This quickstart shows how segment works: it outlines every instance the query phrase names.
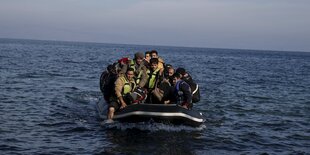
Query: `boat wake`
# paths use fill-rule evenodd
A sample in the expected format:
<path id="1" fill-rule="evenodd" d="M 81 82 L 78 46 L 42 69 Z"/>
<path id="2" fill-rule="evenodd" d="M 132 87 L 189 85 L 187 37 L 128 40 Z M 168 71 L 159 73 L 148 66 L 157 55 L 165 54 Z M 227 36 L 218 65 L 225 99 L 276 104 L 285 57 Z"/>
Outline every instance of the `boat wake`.
<path id="1" fill-rule="evenodd" d="M 104 122 L 103 120 L 100 124 L 103 128 L 108 130 L 111 129 L 115 129 L 125 131 L 125 130 L 134 129 L 145 131 L 155 132 L 160 131 L 179 132 L 183 131 L 187 132 L 198 131 L 202 131 L 207 128 L 206 127 L 205 123 L 197 127 L 194 127 L 182 125 L 177 125 L 162 123 L 155 122 L 153 121 L 145 122 L 133 123 L 129 123 L 114 121 L 110 122 L 105 120 Z"/>

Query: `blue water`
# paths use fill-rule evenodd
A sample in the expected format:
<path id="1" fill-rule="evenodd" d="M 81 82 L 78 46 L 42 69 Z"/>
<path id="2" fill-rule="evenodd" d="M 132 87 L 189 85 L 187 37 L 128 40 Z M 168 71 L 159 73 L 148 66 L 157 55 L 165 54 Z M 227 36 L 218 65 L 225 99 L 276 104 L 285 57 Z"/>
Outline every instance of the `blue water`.
<path id="1" fill-rule="evenodd" d="M 197 48 L 127 45 L 69 42 L 0 39 L 0 154 L 187 154 L 310 154 L 310 52 L 287 52 L 244 50 Z M 99 76 L 108 64 L 123 56 L 131 56 L 138 51 L 156 49 L 166 62 L 177 67 L 185 67 L 200 85 L 202 98 L 201 102 L 194 105 L 194 109 L 203 113 L 206 119 L 204 125 L 198 128 L 193 128 L 182 126 L 171 126 L 160 124 L 115 124 L 111 126 L 102 123 L 96 112 L 95 104 L 101 95 L 99 88 Z"/>

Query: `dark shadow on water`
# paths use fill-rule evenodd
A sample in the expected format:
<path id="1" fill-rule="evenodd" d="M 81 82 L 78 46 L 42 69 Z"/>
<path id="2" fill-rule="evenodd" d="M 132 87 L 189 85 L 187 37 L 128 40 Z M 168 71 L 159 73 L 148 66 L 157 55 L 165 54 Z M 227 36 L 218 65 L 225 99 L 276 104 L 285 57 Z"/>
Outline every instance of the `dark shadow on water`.
<path id="1" fill-rule="evenodd" d="M 106 140 L 111 144 L 104 147 L 100 150 L 96 150 L 95 154 L 156 154 L 160 155 L 167 154 L 178 154 L 176 155 L 184 154 L 188 155 L 197 154 L 197 150 L 203 150 L 204 145 L 199 145 L 200 141 L 200 137 L 202 136 L 202 131 L 192 131 L 187 129 L 178 131 L 171 131 L 171 129 L 163 130 L 145 130 L 140 128 L 134 128 L 120 129 L 113 127 L 115 128 L 104 129 L 106 136 Z"/>

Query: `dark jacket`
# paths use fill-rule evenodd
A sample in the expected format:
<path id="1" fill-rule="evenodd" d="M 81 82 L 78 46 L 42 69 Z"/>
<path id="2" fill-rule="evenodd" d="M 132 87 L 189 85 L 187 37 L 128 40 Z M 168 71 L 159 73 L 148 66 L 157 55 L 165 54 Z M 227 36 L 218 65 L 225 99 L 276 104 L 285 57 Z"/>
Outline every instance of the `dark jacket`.
<path id="1" fill-rule="evenodd" d="M 195 103 L 200 101 L 200 92 L 198 84 L 196 83 L 195 82 L 189 74 L 188 75 L 188 72 L 186 76 L 183 76 L 182 80 L 183 80 L 190 86 L 192 95 L 192 103 Z"/>
<path id="2" fill-rule="evenodd" d="M 189 107 L 191 107 L 192 101 L 192 95 L 190 86 L 185 81 L 181 80 L 177 82 L 175 86 L 174 94 L 175 98 L 174 99 L 177 104 L 181 104 L 182 105 L 186 104 Z"/>

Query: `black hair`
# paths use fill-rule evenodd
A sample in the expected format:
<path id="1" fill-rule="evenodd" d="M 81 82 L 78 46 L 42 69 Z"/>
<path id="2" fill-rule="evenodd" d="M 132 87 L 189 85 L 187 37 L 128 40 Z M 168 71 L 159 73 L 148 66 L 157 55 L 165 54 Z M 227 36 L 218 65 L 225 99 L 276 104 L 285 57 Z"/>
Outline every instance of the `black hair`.
<path id="1" fill-rule="evenodd" d="M 174 73 L 172 76 L 172 78 L 181 78 L 181 74 L 177 73 Z"/>
<path id="2" fill-rule="evenodd" d="M 107 66 L 107 71 L 109 72 L 113 72 L 114 66 L 111 64 Z"/>
<path id="3" fill-rule="evenodd" d="M 146 50 L 145 55 L 150 54 L 151 56 L 151 51 L 147 51 Z"/>
<path id="4" fill-rule="evenodd" d="M 151 50 L 151 54 L 156 53 L 157 56 L 158 54 L 159 53 L 155 50 Z"/>
<path id="5" fill-rule="evenodd" d="M 178 73 L 182 75 L 186 74 L 186 70 L 183 68 L 177 68 L 176 71 L 176 73 Z"/>
<path id="6" fill-rule="evenodd" d="M 150 64 L 156 63 L 157 65 L 159 63 L 158 58 L 151 58 L 150 60 Z"/>
<path id="7" fill-rule="evenodd" d="M 164 69 L 164 77 L 168 78 L 169 76 L 169 69 L 173 69 L 173 70 L 175 69 L 171 66 L 173 65 L 168 64 L 165 64 Z"/>
<path id="8" fill-rule="evenodd" d="M 128 68 L 126 72 L 126 73 L 130 71 L 133 71 L 134 73 L 134 69 L 132 68 Z"/>

